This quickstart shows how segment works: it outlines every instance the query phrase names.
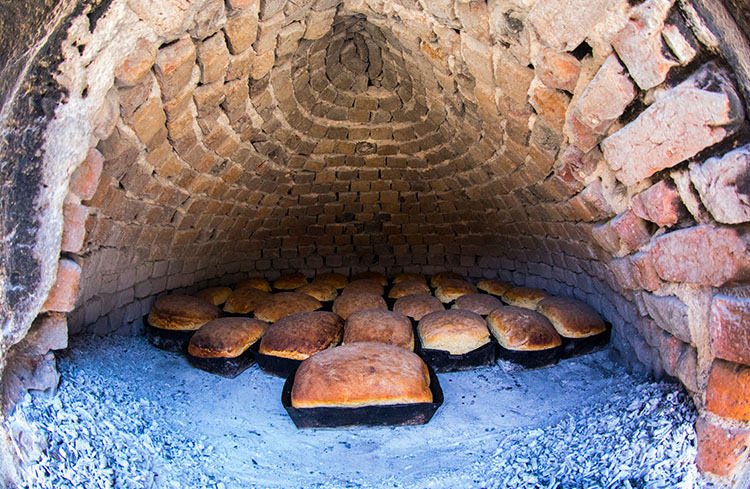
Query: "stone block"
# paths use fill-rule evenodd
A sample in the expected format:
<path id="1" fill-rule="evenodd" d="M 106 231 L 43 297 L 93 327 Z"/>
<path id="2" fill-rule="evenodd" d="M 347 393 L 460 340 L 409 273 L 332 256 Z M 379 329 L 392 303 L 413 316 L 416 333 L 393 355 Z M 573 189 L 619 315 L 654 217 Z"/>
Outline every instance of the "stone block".
<path id="1" fill-rule="evenodd" d="M 335 8 L 319 11 L 314 9 L 309 12 L 306 22 L 306 30 L 304 36 L 305 39 L 314 40 L 322 38 L 331 28 L 336 12 Z"/>
<path id="2" fill-rule="evenodd" d="M 81 269 L 79 265 L 70 259 L 61 258 L 58 264 L 56 280 L 50 291 L 44 304 L 43 308 L 49 311 L 58 312 L 69 312 L 73 310 L 76 302 L 81 274 Z"/>
<path id="3" fill-rule="evenodd" d="M 553 127 L 559 131 L 563 131 L 565 120 L 565 116 L 568 105 L 570 102 L 570 97 L 562 91 L 541 85 L 532 88 L 530 102 L 538 114 L 549 122 Z"/>
<path id="4" fill-rule="evenodd" d="M 548 87 L 567 91 L 573 93 L 580 75 L 580 61 L 572 55 L 568 53 L 559 52 L 540 46 L 534 58 L 534 67 L 536 75 L 542 83 Z"/>
<path id="5" fill-rule="evenodd" d="M 69 191 L 73 193 L 82 200 L 90 200 L 94 195 L 98 187 L 103 167 L 104 158 L 100 152 L 95 148 L 90 148 L 86 158 L 73 173 L 70 180 Z"/>
<path id="6" fill-rule="evenodd" d="M 197 56 L 198 64 L 201 69 L 201 76 L 200 81 L 203 85 L 223 80 L 229 64 L 229 53 L 223 35 L 217 34 L 201 42 L 197 49 Z"/>
<path id="7" fill-rule="evenodd" d="M 711 349 L 716 357 L 750 366 L 750 299 L 734 297 L 718 294 L 712 299 L 710 318 L 708 327 L 711 341 Z"/>
<path id="8" fill-rule="evenodd" d="M 699 392 L 699 389 L 697 379 L 697 349 L 691 346 L 687 346 L 678 360 L 676 372 L 676 376 L 689 391 L 694 392 Z"/>
<path id="9" fill-rule="evenodd" d="M 128 5 L 138 16 L 152 27 L 158 36 L 171 40 L 182 32 L 186 30 L 187 25 L 190 21 L 191 7 L 191 0 L 162 0 L 157 3 L 155 3 L 150 0 L 128 0 Z"/>
<path id="10" fill-rule="evenodd" d="M 118 84 L 122 86 L 133 86 L 139 83 L 146 73 L 150 71 L 155 61 L 157 53 L 156 46 L 146 38 L 141 38 L 136 41 L 134 48 L 115 71 L 115 79 Z"/>
<path id="11" fill-rule="evenodd" d="M 629 254 L 647 244 L 650 240 L 651 236 L 643 220 L 636 216 L 632 209 L 620 214 L 610 221 L 602 225 L 596 226 L 592 229 L 592 235 L 598 244 L 607 251 L 618 256 L 623 256 Z"/>
<path id="12" fill-rule="evenodd" d="M 710 371 L 705 398 L 705 406 L 707 410 L 720 416 L 737 420 L 750 421 L 750 368 L 721 360 L 715 360 Z"/>
<path id="13" fill-rule="evenodd" d="M 258 36 L 253 46 L 254 50 L 258 53 L 262 54 L 267 52 L 272 51 L 276 48 L 277 40 L 279 34 L 285 21 L 285 17 L 283 13 L 279 13 L 276 15 L 259 22 L 258 25 Z"/>
<path id="14" fill-rule="evenodd" d="M 591 33 L 596 25 L 605 18 L 610 3 L 606 0 L 547 0 L 536 3 L 529 13 L 527 20 L 541 41 L 550 48 L 558 52 L 572 51 Z"/>
<path id="15" fill-rule="evenodd" d="M 534 71 L 526 66 L 520 64 L 501 47 L 496 47 L 493 54 L 493 66 L 495 78 L 498 88 L 517 105 L 526 106 L 529 88 L 534 77 Z"/>
<path id="16" fill-rule="evenodd" d="M 486 45 L 490 45 L 490 30 L 489 23 L 490 15 L 487 2 L 457 2 L 454 7 L 456 15 L 463 28 L 461 31 L 473 37 Z"/>
<path id="17" fill-rule="evenodd" d="M 659 327 L 667 331 L 685 343 L 691 343 L 691 335 L 689 327 L 688 308 L 679 298 L 672 296 L 658 296 L 647 293 L 643 293 L 642 297 L 649 315 L 655 320 Z"/>
<path id="18" fill-rule="evenodd" d="M 225 0 L 207 0 L 196 13 L 193 20 L 193 24 L 189 31 L 190 35 L 196 39 L 204 39 L 214 34 L 226 24 L 227 19 L 225 7 Z"/>
<path id="19" fill-rule="evenodd" d="M 632 198 L 631 207 L 634 213 L 641 218 L 653 222 L 661 227 L 670 227 L 677 223 L 686 213 L 678 190 L 669 180 L 663 180 L 643 191 L 637 194 Z"/>
<path id="20" fill-rule="evenodd" d="M 224 30 L 228 47 L 231 53 L 236 55 L 245 51 L 255 42 L 257 35 L 258 18 L 256 13 L 249 11 L 240 11 L 228 17 Z"/>
<path id="21" fill-rule="evenodd" d="M 63 206 L 63 230 L 61 244 L 61 251 L 74 253 L 78 253 L 82 248 L 86 232 L 85 223 L 88 216 L 88 207 L 74 203 L 65 203 Z"/>
<path id="22" fill-rule="evenodd" d="M 253 56 L 252 67 L 250 73 L 251 78 L 255 80 L 259 80 L 269 73 L 274 65 L 275 61 L 275 55 L 274 51 L 269 51 L 263 54 Z"/>
<path id="23" fill-rule="evenodd" d="M 476 78 L 477 82 L 487 85 L 494 86 L 495 84 L 492 62 L 493 58 L 493 51 L 490 45 L 486 41 L 484 42 L 466 33 L 461 33 L 461 53 L 471 74 Z"/>
<path id="24" fill-rule="evenodd" d="M 42 356 L 50 351 L 66 349 L 68 345 L 68 323 L 65 314 L 59 313 L 48 313 L 37 316 L 27 334 L 20 342 L 13 346 L 13 351 L 23 356 Z"/>
<path id="25" fill-rule="evenodd" d="M 144 145 L 151 146 L 155 139 L 165 127 L 166 117 L 160 100 L 156 97 L 152 97 L 134 112 L 133 116 L 126 121 Z"/>
<path id="26" fill-rule="evenodd" d="M 738 224 L 750 221 L 750 145 L 745 145 L 719 157 L 710 158 L 701 164 L 696 162 L 690 164 L 690 178 L 707 210 L 719 222 L 729 224 Z"/>
<path id="27" fill-rule="evenodd" d="M 267 19 L 281 12 L 284 8 L 288 0 L 259 0 L 259 14 L 261 19 Z"/>
<path id="28" fill-rule="evenodd" d="M 192 77 L 192 72 L 196 57 L 196 51 L 195 46 L 189 38 L 184 38 L 176 42 L 161 48 L 158 53 L 154 67 L 154 72 L 160 87 L 163 99 L 168 100 L 172 98 L 179 93 L 185 87 Z"/>
<path id="29" fill-rule="evenodd" d="M 699 470 L 716 475 L 725 477 L 734 475 L 746 459 L 750 445 L 750 429 L 723 427 L 715 424 L 706 417 L 701 417 L 696 420 L 695 428 L 697 439 L 697 454 L 695 462 Z"/>

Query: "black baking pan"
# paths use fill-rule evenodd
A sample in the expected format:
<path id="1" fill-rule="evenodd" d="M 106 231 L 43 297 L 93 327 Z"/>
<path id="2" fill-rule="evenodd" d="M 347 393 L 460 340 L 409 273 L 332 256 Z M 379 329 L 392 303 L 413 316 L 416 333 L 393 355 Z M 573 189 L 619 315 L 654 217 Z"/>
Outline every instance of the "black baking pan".
<path id="1" fill-rule="evenodd" d="M 259 367 L 264 373 L 275 376 L 285 378 L 287 377 L 298 368 L 302 361 L 303 360 L 298 360 L 262 354 L 258 351 L 259 349 L 260 341 L 257 341 L 250 349 Z"/>
<path id="2" fill-rule="evenodd" d="M 523 369 L 529 370 L 541 368 L 552 365 L 557 364 L 561 357 L 563 352 L 563 345 L 552 348 L 542 350 L 530 351 L 524 351 L 510 350 L 503 347 L 498 343 L 497 346 L 497 359 L 508 361 L 519 366 Z"/>
<path id="3" fill-rule="evenodd" d="M 282 404 L 297 428 L 341 428 L 358 426 L 363 427 L 418 425 L 427 424 L 444 401 L 443 393 L 434 370 L 428 365 L 430 376 L 430 387 L 434 400 L 430 403 L 421 403 L 378 406 L 344 407 L 294 408 L 291 404 L 291 394 L 296 370 L 289 375 L 284 385 L 281 398 Z"/>
<path id="4" fill-rule="evenodd" d="M 189 364 L 194 367 L 216 375 L 228 378 L 235 378 L 253 364 L 255 360 L 254 355 L 250 348 L 246 349 L 240 356 L 231 358 L 207 358 L 194 356 L 187 352 L 187 343 L 184 353 Z"/>
<path id="5" fill-rule="evenodd" d="M 611 325 L 607 323 L 607 329 L 602 333 L 585 338 L 570 338 L 562 337 L 562 359 L 572 358 L 602 350 L 608 345 L 611 334 Z"/>
<path id="6" fill-rule="evenodd" d="M 469 370 L 484 366 L 489 366 L 495 364 L 496 354 L 495 340 L 491 337 L 490 342 L 476 349 L 461 355 L 455 355 L 443 350 L 426 349 L 420 345 L 420 348 L 415 348 L 416 351 L 429 366 L 439 373 L 453 372 Z M 418 333 L 415 338 L 415 342 L 420 342 Z"/>
<path id="7" fill-rule="evenodd" d="M 148 341 L 154 346 L 162 350 L 178 353 L 182 353 L 190 339 L 195 332 L 194 330 L 185 331 L 183 330 L 170 330 L 153 327 L 148 322 L 148 315 L 143 318 L 144 326 L 144 333 Z"/>

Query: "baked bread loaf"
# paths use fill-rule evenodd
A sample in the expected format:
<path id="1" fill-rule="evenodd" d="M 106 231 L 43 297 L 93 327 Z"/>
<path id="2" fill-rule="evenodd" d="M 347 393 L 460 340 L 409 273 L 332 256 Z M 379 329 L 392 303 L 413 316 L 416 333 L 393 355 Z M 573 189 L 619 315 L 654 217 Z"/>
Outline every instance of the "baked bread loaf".
<path id="1" fill-rule="evenodd" d="M 432 402 L 433 398 L 430 388 L 430 376 L 426 365 L 418 355 L 400 347 L 379 343 L 353 343 L 328 350 L 317 354 L 303 361 L 296 373 L 291 394 L 291 403 L 294 408 L 338 407 L 350 407 L 426 403 Z"/>
<path id="2" fill-rule="evenodd" d="M 351 276 L 350 282 L 361 280 L 374 280 L 380 283 L 380 285 L 384 287 L 388 285 L 388 281 L 383 273 L 378 272 L 374 271 L 368 271 L 364 272 L 358 273 Z"/>
<path id="3" fill-rule="evenodd" d="M 334 300 L 338 294 L 336 288 L 332 285 L 321 283 L 309 283 L 311 284 L 306 284 L 296 289 L 296 292 L 308 295 L 316 299 L 321 302 L 329 302 Z"/>
<path id="4" fill-rule="evenodd" d="M 419 281 L 427 284 L 427 281 L 425 277 L 419 274 L 412 273 L 408 273 L 404 272 L 405 273 L 400 273 L 395 276 L 392 281 L 393 284 L 396 284 L 407 281 Z"/>
<path id="5" fill-rule="evenodd" d="M 455 309 L 467 310 L 480 315 L 485 316 L 495 309 L 503 306 L 501 301 L 492 295 L 476 293 L 477 294 L 468 294 L 458 297 L 452 307 Z"/>
<path id="6" fill-rule="evenodd" d="M 332 311 L 344 319 L 348 318 L 350 314 L 360 310 L 373 309 L 383 310 L 387 311 L 388 307 L 382 296 L 369 293 L 351 293 L 347 294 L 343 294 L 334 301 Z"/>
<path id="7" fill-rule="evenodd" d="M 195 296 L 208 302 L 216 306 L 220 306 L 225 302 L 232 292 L 232 289 L 228 287 L 211 287 L 209 288 L 203 289 L 197 292 Z"/>
<path id="8" fill-rule="evenodd" d="M 384 293 L 384 288 L 380 282 L 372 279 L 361 279 L 359 280 L 353 281 L 346 285 L 342 291 L 341 295 L 344 295 L 352 293 L 369 293 L 382 296 Z"/>
<path id="9" fill-rule="evenodd" d="M 242 314 L 246 314 L 254 311 L 259 304 L 269 299 L 271 294 L 252 287 L 238 288 L 230 294 L 224 305 L 223 310 L 228 313 Z"/>
<path id="10" fill-rule="evenodd" d="M 295 273 L 282 274 L 278 279 L 274 281 L 273 285 L 274 289 L 286 291 L 296 289 L 307 283 L 307 279 L 305 275 L 300 272 L 293 272 Z"/>
<path id="11" fill-rule="evenodd" d="M 606 332 L 607 327 L 600 315 L 592 308 L 586 304 L 573 298 L 563 297 L 548 297 L 537 303 L 537 311 L 546 317 L 560 336 L 567 338 L 585 338 Z"/>
<path id="12" fill-rule="evenodd" d="M 188 354 L 203 358 L 235 358 L 241 355 L 262 336 L 268 327 L 268 323 L 253 318 L 219 318 L 205 324 L 192 336 L 188 345 Z"/>
<path id="13" fill-rule="evenodd" d="M 498 280 L 488 279 L 486 280 L 482 280 L 477 283 L 477 289 L 488 293 L 497 296 L 501 296 L 508 290 L 514 286 L 510 284 Z"/>
<path id="14" fill-rule="evenodd" d="M 464 277 L 456 272 L 446 271 L 440 271 L 431 276 L 430 281 L 430 285 L 435 288 L 440 286 L 444 280 L 448 279 L 453 280 L 458 280 L 465 281 Z"/>
<path id="15" fill-rule="evenodd" d="M 235 290 L 243 288 L 252 288 L 267 292 L 269 292 L 272 290 L 269 282 L 264 278 L 254 277 L 243 280 L 236 284 Z"/>
<path id="16" fill-rule="evenodd" d="M 270 326 L 261 340 L 258 353 L 297 360 L 302 360 L 318 352 L 337 345 L 341 339 L 343 331 L 343 320 L 336 314 L 324 311 L 298 313 L 287 316 L 277 321 Z"/>
<path id="17" fill-rule="evenodd" d="M 435 291 L 435 295 L 442 303 L 449 303 L 463 295 L 477 293 L 477 290 L 475 286 L 464 280 L 443 279 Z"/>
<path id="18" fill-rule="evenodd" d="M 551 296 L 545 291 L 540 289 L 525 287 L 514 287 L 507 290 L 502 296 L 503 301 L 510 305 L 522 307 L 529 309 L 535 310 L 538 302 L 545 298 Z"/>
<path id="19" fill-rule="evenodd" d="M 342 344 L 361 342 L 385 343 L 412 350 L 414 349 L 414 336 L 411 320 L 406 316 L 398 312 L 368 309 L 357 311 L 349 315 L 345 323 Z"/>
<path id="20" fill-rule="evenodd" d="M 292 314 L 303 312 L 310 312 L 321 308 L 322 304 L 314 298 L 308 295 L 296 292 L 281 292 L 271 295 L 268 299 L 257 306 L 254 312 L 256 318 L 272 323 Z"/>
<path id="21" fill-rule="evenodd" d="M 417 294 L 429 294 L 432 292 L 425 282 L 421 281 L 410 280 L 408 281 L 404 281 L 394 284 L 391 288 L 388 294 L 388 298 L 397 299 L 405 296 Z"/>
<path id="22" fill-rule="evenodd" d="M 217 307 L 202 299 L 196 297 L 181 295 L 167 295 L 156 300 L 151 309 L 148 316 L 148 322 L 152 327 L 166 330 L 181 331 L 193 331 L 198 329 L 204 324 L 220 317 L 222 313 Z"/>
<path id="23" fill-rule="evenodd" d="M 492 311 L 487 318 L 487 324 L 494 337 L 504 349 L 518 351 L 536 351 L 554 348 L 561 345 L 561 339 L 550 322 L 544 316 L 537 312 L 529 309 L 516 306 L 503 306 Z"/>
<path id="24" fill-rule="evenodd" d="M 490 342 L 490 334 L 482 317 L 469 311 L 459 310 L 445 310 L 428 314 L 419 321 L 417 329 L 422 347 L 428 349 L 448 351 L 452 355 L 461 355 L 477 349 Z"/>
<path id="25" fill-rule="evenodd" d="M 444 306 L 438 299 L 431 295 L 425 294 L 417 294 L 398 298 L 394 304 L 393 310 L 401 313 L 411 318 L 417 322 L 424 316 L 430 313 L 445 310 Z"/>
<path id="26" fill-rule="evenodd" d="M 314 277 L 312 282 L 318 284 L 318 283 L 330 285 L 334 287 L 339 290 L 344 288 L 347 284 L 348 280 L 346 276 L 342 274 L 333 272 L 324 273 L 318 274 Z"/>

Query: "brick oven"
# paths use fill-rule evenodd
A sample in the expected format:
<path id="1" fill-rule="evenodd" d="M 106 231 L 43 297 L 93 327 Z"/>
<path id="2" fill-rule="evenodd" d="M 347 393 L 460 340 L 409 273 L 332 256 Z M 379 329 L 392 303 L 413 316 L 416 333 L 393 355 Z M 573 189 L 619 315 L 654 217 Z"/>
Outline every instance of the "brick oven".
<path id="1" fill-rule="evenodd" d="M 257 275 L 273 279 L 289 271 L 355 273 L 367 270 L 426 274 L 451 269 L 475 282 L 488 277 L 576 298 L 590 305 L 612 325 L 611 347 L 629 368 L 681 383 L 696 406 L 697 467 L 710 479 L 729 487 L 748 487 L 747 449 L 750 444 L 750 142 L 747 119 L 750 84 L 747 1 L 715 0 L 435 0 L 62 0 L 13 3 L 0 33 L 5 60 L 0 60 L 1 135 L 0 366 L 4 418 L 28 390 L 54 390 L 58 382 L 54 351 L 65 349 L 72 335 L 139 335 L 153 300 L 168 293 L 187 293 Z M 16 464 L 7 428 L 0 427 L 3 471 L 11 481 Z"/>

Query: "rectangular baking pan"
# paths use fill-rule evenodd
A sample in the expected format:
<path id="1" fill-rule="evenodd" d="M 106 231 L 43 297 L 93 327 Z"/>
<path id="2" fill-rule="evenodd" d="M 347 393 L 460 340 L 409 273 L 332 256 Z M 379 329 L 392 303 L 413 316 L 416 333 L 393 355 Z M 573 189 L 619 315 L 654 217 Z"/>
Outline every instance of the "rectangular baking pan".
<path id="1" fill-rule="evenodd" d="M 194 356 L 187 352 L 187 344 L 184 353 L 187 360 L 190 365 L 201 370 L 228 378 L 234 378 L 251 366 L 255 361 L 254 355 L 250 348 L 247 348 L 242 354 L 237 357 L 229 358 L 207 358 Z"/>
<path id="2" fill-rule="evenodd" d="M 585 338 L 568 338 L 562 337 L 562 359 L 573 358 L 605 349 L 609 342 L 611 334 L 611 324 L 607 323 L 607 328 L 605 332 Z"/>
<path id="3" fill-rule="evenodd" d="M 521 351 L 509 350 L 497 343 L 497 359 L 500 360 L 508 361 L 519 366 L 525 370 L 529 370 L 541 368 L 552 365 L 557 364 L 561 357 L 563 352 L 563 347 L 559 346 L 543 350 L 531 351 Z"/>
<path id="4" fill-rule="evenodd" d="M 415 348 L 416 351 L 429 366 L 439 373 L 453 372 L 469 370 L 484 366 L 490 366 L 495 363 L 496 355 L 495 339 L 491 337 L 490 342 L 476 349 L 461 355 L 455 355 L 443 350 L 426 349 L 420 345 L 420 348 Z M 419 336 L 415 332 L 415 342 L 420 343 Z"/>
<path id="5" fill-rule="evenodd" d="M 148 316 L 144 316 L 143 320 L 144 326 L 144 334 L 149 342 L 154 346 L 162 350 L 178 353 L 182 353 L 190 339 L 195 332 L 194 330 L 185 331 L 183 330 L 170 330 L 158 328 L 151 326 L 148 321 Z"/>
<path id="6" fill-rule="evenodd" d="M 365 427 L 418 425 L 427 424 L 444 401 L 443 392 L 434 370 L 428 365 L 430 376 L 430 387 L 434 400 L 430 403 L 421 403 L 378 406 L 344 407 L 294 408 L 291 404 L 291 394 L 296 370 L 289 375 L 283 387 L 281 399 L 284 407 L 297 428 L 341 428 L 358 426 Z"/>
<path id="7" fill-rule="evenodd" d="M 298 368 L 302 361 L 303 360 L 298 360 L 263 354 L 259 353 L 260 340 L 250 348 L 259 367 L 264 373 L 275 376 L 285 378 L 287 377 Z"/>

